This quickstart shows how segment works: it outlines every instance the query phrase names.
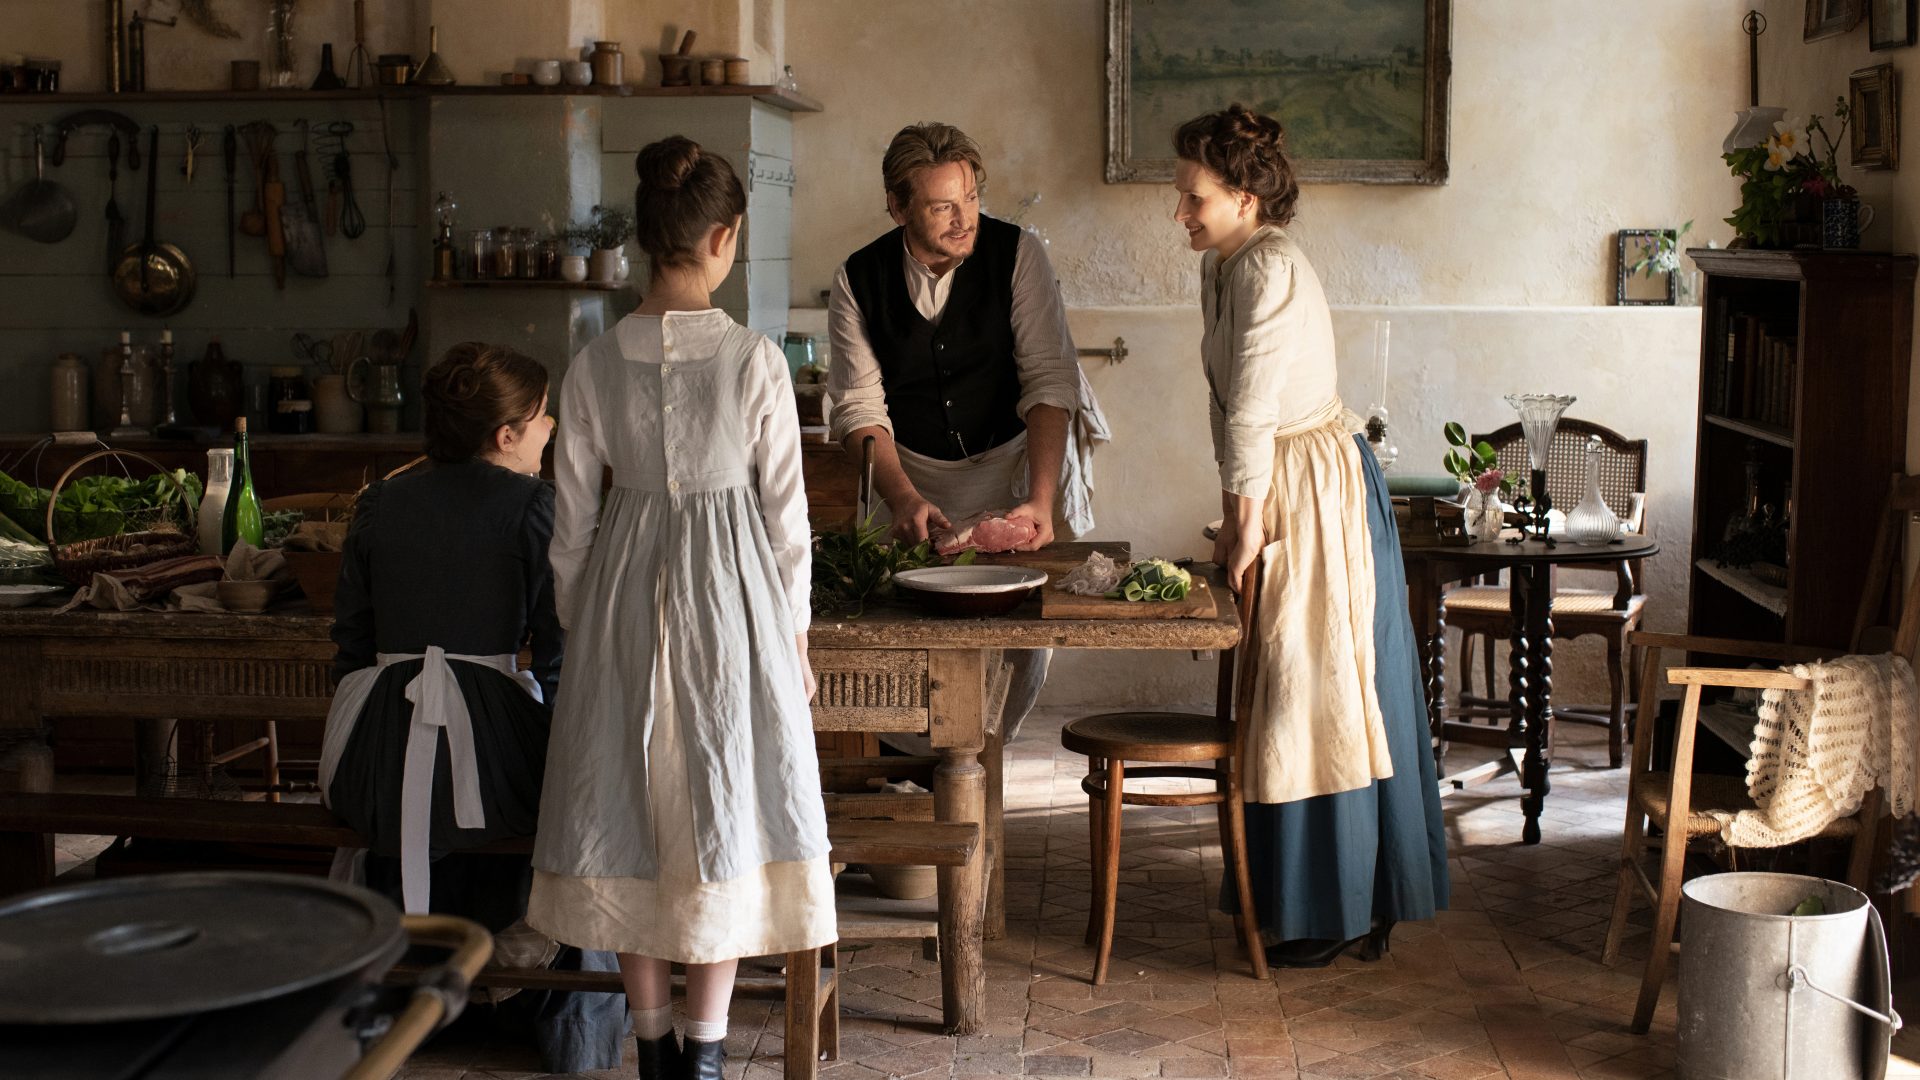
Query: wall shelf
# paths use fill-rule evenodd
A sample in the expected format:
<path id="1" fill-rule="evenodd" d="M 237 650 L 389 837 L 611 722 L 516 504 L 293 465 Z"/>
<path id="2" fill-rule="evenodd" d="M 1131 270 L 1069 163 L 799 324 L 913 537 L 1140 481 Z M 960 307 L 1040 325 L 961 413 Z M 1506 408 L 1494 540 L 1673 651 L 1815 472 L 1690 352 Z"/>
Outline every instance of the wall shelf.
<path id="1" fill-rule="evenodd" d="M 1763 582 L 1746 570 L 1720 566 L 1710 559 L 1696 560 L 1695 568 L 1702 573 L 1776 616 L 1785 618 L 1788 608 L 1788 590 L 1784 587 Z"/>
<path id="2" fill-rule="evenodd" d="M 820 112 L 823 108 L 820 102 L 800 93 L 769 85 L 730 85 L 682 87 L 604 86 L 514 86 L 459 85 L 446 87 L 391 86 L 322 91 L 298 89 L 269 89 L 242 91 L 215 89 L 147 91 L 135 93 L 81 92 L 0 94 L 0 105 L 126 105 L 188 103 L 253 103 L 399 100 L 444 96 L 526 97 L 531 96 L 592 96 L 633 98 L 730 97 L 751 96 L 766 104 L 792 112 Z"/>
<path id="3" fill-rule="evenodd" d="M 485 279 L 481 280 L 428 280 L 425 284 L 428 289 L 541 289 L 598 292 L 617 292 L 637 287 L 626 281 L 608 282 L 584 281 L 578 283 L 548 279 Z"/>
<path id="4" fill-rule="evenodd" d="M 1704 423 L 1756 438 L 1789 449 L 1794 448 L 1794 439 L 1791 431 L 1766 425 L 1708 413 L 1703 415 Z"/>

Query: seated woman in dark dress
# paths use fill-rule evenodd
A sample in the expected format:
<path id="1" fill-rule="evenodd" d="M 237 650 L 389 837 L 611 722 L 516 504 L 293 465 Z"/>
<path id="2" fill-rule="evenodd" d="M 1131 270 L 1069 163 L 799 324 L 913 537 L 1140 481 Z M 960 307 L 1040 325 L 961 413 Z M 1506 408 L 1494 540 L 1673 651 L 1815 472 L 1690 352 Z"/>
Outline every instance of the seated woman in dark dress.
<path id="1" fill-rule="evenodd" d="M 539 362 L 498 347 L 464 342 L 425 374 L 423 391 L 427 464 L 367 487 L 357 501 L 336 593 L 334 676 L 338 684 L 324 739 L 320 778 L 323 800 L 371 843 L 361 868 L 342 863 L 338 872 L 402 902 L 406 911 L 452 914 L 474 919 L 500 937 L 500 952 L 516 965 L 614 971 L 612 956 L 557 946 L 523 924 L 531 878 L 530 857 L 459 853 L 494 839 L 534 835 L 563 639 L 555 613 L 548 547 L 553 527 L 554 490 L 537 475 L 554 425 L 546 410 L 548 375 Z M 569 1072 L 616 1067 L 627 1018 L 620 995 L 521 992 L 505 1004 L 514 1018 L 530 1022 L 549 1071 Z M 516 656 L 530 645 L 533 666 L 520 671 Z"/>

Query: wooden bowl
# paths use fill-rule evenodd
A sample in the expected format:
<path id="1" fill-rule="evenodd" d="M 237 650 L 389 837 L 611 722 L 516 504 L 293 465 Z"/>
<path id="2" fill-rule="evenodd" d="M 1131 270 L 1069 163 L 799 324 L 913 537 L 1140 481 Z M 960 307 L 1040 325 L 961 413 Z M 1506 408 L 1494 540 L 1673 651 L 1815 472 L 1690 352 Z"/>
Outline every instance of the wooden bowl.
<path id="1" fill-rule="evenodd" d="M 938 889 L 937 867 L 917 865 L 899 866 L 869 864 L 867 868 L 877 890 L 884 896 L 897 900 L 917 900 L 934 896 Z"/>
<path id="2" fill-rule="evenodd" d="M 937 613 L 961 617 L 986 617 L 1006 614 L 1014 610 L 1048 581 L 1047 572 L 1027 567 L 999 565 L 969 565 L 932 567 L 902 571 L 894 575 L 893 580 L 898 594 L 920 601 Z"/>
<path id="3" fill-rule="evenodd" d="M 216 594 L 222 606 L 230 611 L 241 613 L 259 613 L 265 611 L 279 588 L 281 582 L 269 580 L 237 581 L 233 580 L 222 580 L 216 584 Z"/>

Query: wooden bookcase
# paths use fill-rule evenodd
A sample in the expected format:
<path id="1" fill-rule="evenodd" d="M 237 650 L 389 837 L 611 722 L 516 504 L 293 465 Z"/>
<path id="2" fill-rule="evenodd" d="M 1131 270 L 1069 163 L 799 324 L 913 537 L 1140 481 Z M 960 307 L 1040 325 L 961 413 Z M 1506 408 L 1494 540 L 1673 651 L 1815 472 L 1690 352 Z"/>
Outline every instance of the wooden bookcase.
<path id="1" fill-rule="evenodd" d="M 1888 477 L 1904 469 L 1916 257 L 1908 254 L 1693 249 L 1688 251 L 1705 278 L 1688 628 L 1691 634 L 1834 647 L 1848 645 Z M 1748 460 L 1758 462 L 1758 500 L 1788 515 L 1784 576 L 1716 565 L 1729 521 L 1746 511 Z"/>

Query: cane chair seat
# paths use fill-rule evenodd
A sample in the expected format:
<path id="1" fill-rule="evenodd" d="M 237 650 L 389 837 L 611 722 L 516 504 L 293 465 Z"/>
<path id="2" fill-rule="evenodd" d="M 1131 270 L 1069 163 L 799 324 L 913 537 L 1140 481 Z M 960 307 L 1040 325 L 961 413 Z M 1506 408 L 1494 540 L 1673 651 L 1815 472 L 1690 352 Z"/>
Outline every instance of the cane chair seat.
<path id="1" fill-rule="evenodd" d="M 1603 617 L 1628 622 L 1637 617 L 1646 602 L 1645 594 L 1633 594 L 1623 608 L 1614 608 L 1615 593 L 1611 590 L 1576 588 L 1561 588 L 1554 592 L 1553 613 L 1557 632 L 1564 633 L 1564 623 L 1569 619 L 1580 616 Z M 1503 585 L 1476 585 L 1457 588 L 1447 593 L 1446 602 L 1450 617 L 1464 612 L 1507 613 L 1510 609 L 1510 589 Z"/>
<path id="2" fill-rule="evenodd" d="M 1696 772 L 1693 779 L 1685 832 L 1690 839 L 1719 834 L 1723 826 L 1715 814 L 1728 814 L 1757 809 L 1756 804 L 1747 793 L 1744 778 Z M 1661 831 L 1669 831 L 1671 773 L 1649 772 L 1631 793 L 1636 805 Z M 1850 837 L 1857 832 L 1858 821 L 1846 816 L 1828 824 L 1818 835 L 1824 837 Z"/>

